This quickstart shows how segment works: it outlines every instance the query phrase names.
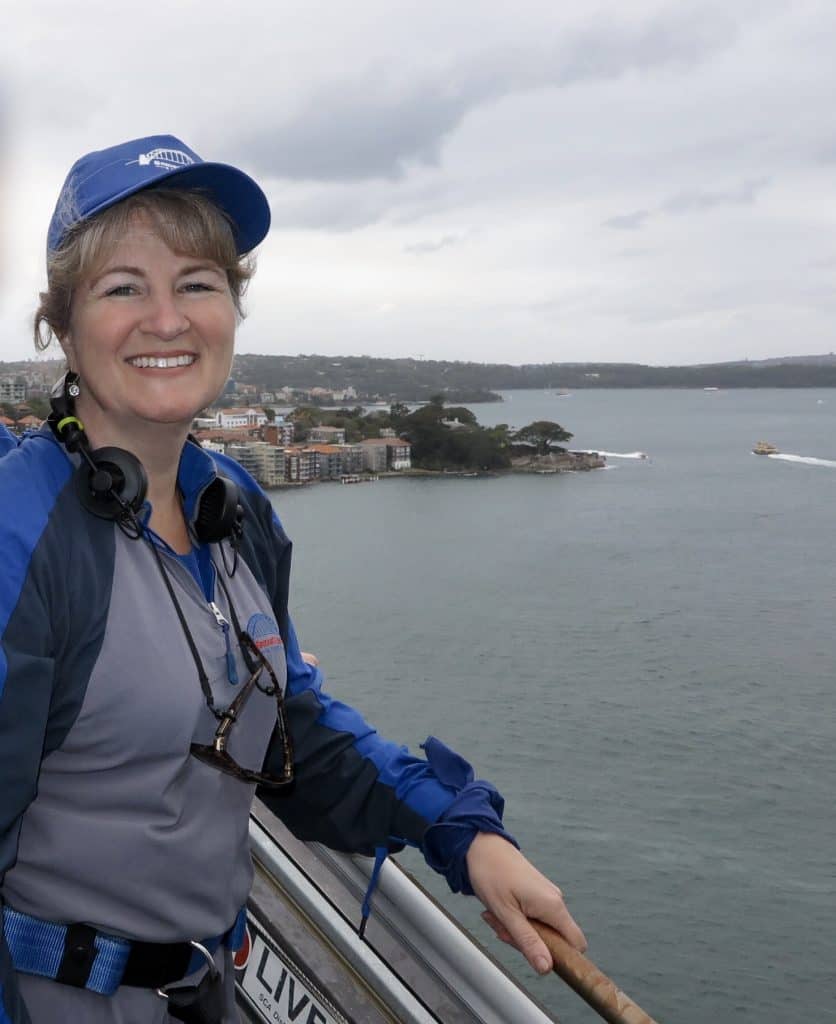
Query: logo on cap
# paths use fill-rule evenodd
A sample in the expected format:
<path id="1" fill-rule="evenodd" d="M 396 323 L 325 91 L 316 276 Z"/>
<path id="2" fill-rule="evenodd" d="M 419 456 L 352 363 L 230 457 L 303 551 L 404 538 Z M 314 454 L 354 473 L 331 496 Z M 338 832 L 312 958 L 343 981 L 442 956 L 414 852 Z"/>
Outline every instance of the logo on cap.
<path id="1" fill-rule="evenodd" d="M 158 148 L 146 153 L 141 153 L 136 161 L 127 161 L 126 166 L 132 163 L 137 163 L 141 166 L 152 166 L 167 170 L 174 170 L 194 164 L 194 159 L 182 150 Z"/>

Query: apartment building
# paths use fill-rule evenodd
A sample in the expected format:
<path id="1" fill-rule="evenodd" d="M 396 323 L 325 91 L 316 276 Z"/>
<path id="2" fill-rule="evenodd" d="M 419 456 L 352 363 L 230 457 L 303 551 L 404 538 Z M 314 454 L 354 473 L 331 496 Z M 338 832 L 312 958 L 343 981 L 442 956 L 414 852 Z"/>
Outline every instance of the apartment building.
<path id="1" fill-rule="evenodd" d="M 282 446 L 286 446 L 292 444 L 294 439 L 295 427 L 293 422 L 287 422 L 283 420 L 277 420 L 272 423 L 267 423 L 262 427 L 261 432 L 263 440 L 271 444 Z"/>
<path id="2" fill-rule="evenodd" d="M 25 401 L 27 392 L 26 383 L 20 378 L 7 376 L 0 378 L 0 401 L 17 404 Z"/>
<path id="3" fill-rule="evenodd" d="M 388 470 L 400 471 L 411 468 L 411 447 L 409 443 L 397 438 L 382 437 L 363 440 L 360 444 L 364 454 L 364 468 L 368 469 L 373 472 L 382 472 Z"/>
<path id="4" fill-rule="evenodd" d="M 319 452 L 298 448 L 285 449 L 285 475 L 287 481 L 295 483 L 305 483 L 319 478 Z"/>
<path id="5" fill-rule="evenodd" d="M 285 450 L 263 441 L 250 441 L 252 442 L 228 444 L 226 453 L 240 463 L 261 485 L 267 487 L 276 486 L 286 481 Z"/>

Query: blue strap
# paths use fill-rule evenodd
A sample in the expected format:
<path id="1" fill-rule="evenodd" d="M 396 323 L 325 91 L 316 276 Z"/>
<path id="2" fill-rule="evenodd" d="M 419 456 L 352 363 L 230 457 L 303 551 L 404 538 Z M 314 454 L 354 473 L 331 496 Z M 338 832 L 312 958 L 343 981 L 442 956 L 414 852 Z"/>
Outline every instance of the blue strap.
<path id="1" fill-rule="evenodd" d="M 373 869 L 364 898 L 361 911 L 361 920 L 358 932 L 359 937 L 363 939 L 367 923 L 371 913 L 373 896 L 378 883 L 380 872 L 389 852 L 387 847 L 375 847 L 375 861 Z"/>
<path id="2" fill-rule="evenodd" d="M 64 954 L 67 926 L 38 919 L 3 906 L 3 927 L 7 944 L 15 969 L 21 972 L 56 979 Z M 130 940 L 98 932 L 93 942 L 97 952 L 85 988 L 90 991 L 107 996 L 113 995 L 120 985 L 132 946 Z M 201 944 L 212 954 L 224 943 L 234 950 L 240 947 L 246 922 L 246 908 L 241 909 L 231 929 L 221 935 L 201 940 Z M 188 976 L 205 964 L 205 957 L 196 949 L 184 976 Z"/>

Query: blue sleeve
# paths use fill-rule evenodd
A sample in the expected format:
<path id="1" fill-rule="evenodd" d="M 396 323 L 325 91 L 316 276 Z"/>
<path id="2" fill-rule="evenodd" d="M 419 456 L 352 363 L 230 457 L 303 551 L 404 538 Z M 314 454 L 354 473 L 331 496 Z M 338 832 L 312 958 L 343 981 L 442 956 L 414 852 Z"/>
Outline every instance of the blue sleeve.
<path id="1" fill-rule="evenodd" d="M 8 530 L 0 534 L 5 570 L 0 589 L 0 762 L 0 886 L 6 871 L 15 863 L 22 814 L 35 796 L 42 752 L 45 745 L 54 674 L 54 662 L 49 649 L 49 619 L 33 587 L 23 587 L 26 567 L 17 556 L 16 545 L 8 543 Z M 14 970 L 3 936 L 0 940 L 0 1024 L 28 1024 L 29 1018 L 19 994 Z"/>
<path id="2" fill-rule="evenodd" d="M 0 457 L 17 447 L 20 439 L 10 432 L 5 425 L 0 424 Z"/>

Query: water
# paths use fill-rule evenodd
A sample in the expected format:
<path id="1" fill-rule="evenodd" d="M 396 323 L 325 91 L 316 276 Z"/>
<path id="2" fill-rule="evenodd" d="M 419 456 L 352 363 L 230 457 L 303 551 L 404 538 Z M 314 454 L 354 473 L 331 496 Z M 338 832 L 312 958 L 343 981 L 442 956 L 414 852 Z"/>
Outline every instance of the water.
<path id="1" fill-rule="evenodd" d="M 415 746 L 432 732 L 468 756 L 507 796 L 506 821 L 532 860 L 561 885 L 590 942 L 590 956 L 659 1021 L 692 1024 L 749 1020 L 765 1024 L 836 1019 L 836 897 L 834 792 L 836 733 L 833 711 L 834 517 L 836 502 L 836 391 L 662 391 L 582 391 L 562 400 L 546 392 L 513 392 L 503 404 L 473 406 L 482 424 L 555 419 L 576 435 L 571 445 L 650 458 L 609 458 L 610 469 L 584 474 L 486 479 L 389 480 L 355 487 L 325 486 L 275 496 L 276 507 L 295 542 L 293 608 L 303 644 L 320 655 L 332 691 L 359 706 L 384 733 Z M 555 977 L 538 979 L 479 922 L 477 902 L 447 895 L 444 900 L 565 1024 L 589 1024 L 600 1019 Z M 761 438 L 799 459 L 753 456 L 750 447 Z"/>

